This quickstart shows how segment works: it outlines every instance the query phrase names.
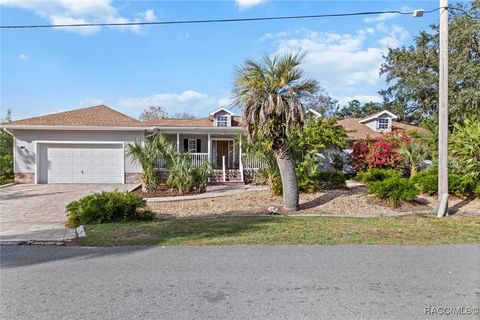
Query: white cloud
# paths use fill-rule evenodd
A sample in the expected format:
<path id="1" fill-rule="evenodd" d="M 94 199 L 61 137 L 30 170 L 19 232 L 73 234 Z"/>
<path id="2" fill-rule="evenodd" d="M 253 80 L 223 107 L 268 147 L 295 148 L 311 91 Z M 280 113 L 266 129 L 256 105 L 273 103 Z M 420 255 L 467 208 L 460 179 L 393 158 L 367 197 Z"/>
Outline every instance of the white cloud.
<path id="1" fill-rule="evenodd" d="M 23 53 L 20 53 L 19 55 L 19 59 L 22 60 L 28 60 L 28 58 L 29 58 L 27 54 Z"/>
<path id="2" fill-rule="evenodd" d="M 187 90 L 179 94 L 173 93 L 164 93 L 143 97 L 127 97 L 119 99 L 119 104 L 124 107 L 131 108 L 145 108 L 149 106 L 161 106 L 167 109 L 167 111 L 171 113 L 188 111 L 186 112 L 203 113 L 215 107 L 214 102 L 207 94 L 202 93 L 191 90 Z"/>
<path id="3" fill-rule="evenodd" d="M 24 0 L 0 0 L 0 5 L 13 7 L 17 7 L 35 12 L 38 15 L 46 19 L 53 24 L 72 24 L 95 23 L 120 23 L 136 21 L 151 21 L 155 20 L 155 15 L 152 10 L 148 10 L 143 13 L 137 14 L 137 18 L 133 20 L 121 16 L 116 7 L 112 4 L 112 0 L 50 0 L 46 1 Z M 88 35 L 100 31 L 100 27 L 67 27 L 60 29 L 84 35 Z M 140 26 L 118 26 L 111 29 L 122 30 L 128 30 L 134 32 L 140 32 Z"/>
<path id="4" fill-rule="evenodd" d="M 368 17 L 364 19 L 364 22 L 367 23 L 374 23 L 383 22 L 389 19 L 391 19 L 397 16 L 399 14 L 395 13 L 382 13 L 377 16 L 373 17 Z"/>
<path id="5" fill-rule="evenodd" d="M 382 98 L 378 95 L 354 95 L 350 96 L 344 96 L 337 98 L 339 105 L 344 106 L 342 105 L 347 105 L 349 101 L 356 100 L 360 101 L 361 103 L 374 102 L 383 102 Z"/>
<path id="6" fill-rule="evenodd" d="M 220 107 L 224 107 L 229 108 L 233 104 L 234 100 L 233 98 L 222 98 L 218 100 L 218 106 Z"/>
<path id="7" fill-rule="evenodd" d="M 267 2 L 267 0 L 235 0 L 235 2 L 238 8 L 242 10 L 248 9 L 255 6 L 262 4 Z"/>
<path id="8" fill-rule="evenodd" d="M 149 9 L 150 10 L 146 10 L 141 16 L 143 19 L 143 20 L 147 22 L 151 22 L 156 20 L 156 15 L 155 17 L 154 11 Z"/>
<path id="9" fill-rule="evenodd" d="M 369 93 L 378 91 L 378 86 L 383 80 L 379 74 L 379 69 L 384 60 L 382 56 L 387 53 L 389 47 L 398 47 L 408 37 L 408 33 L 400 26 L 394 25 L 387 28 L 387 33 L 377 32 L 372 28 L 366 28 L 358 30 L 354 33 L 337 33 L 303 30 L 299 33 L 298 31 L 283 34 L 277 34 L 270 36 L 276 48 L 274 53 L 279 54 L 302 51 L 307 53 L 303 66 L 307 76 L 318 79 L 323 87 L 334 97 L 361 95 L 367 97 Z"/>

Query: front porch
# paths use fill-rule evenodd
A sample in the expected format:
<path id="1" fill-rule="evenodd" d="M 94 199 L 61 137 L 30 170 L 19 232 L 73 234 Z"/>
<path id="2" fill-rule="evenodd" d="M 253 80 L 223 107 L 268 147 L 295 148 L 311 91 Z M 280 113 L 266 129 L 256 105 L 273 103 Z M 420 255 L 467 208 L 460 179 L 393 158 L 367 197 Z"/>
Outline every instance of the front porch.
<path id="1" fill-rule="evenodd" d="M 196 166 L 200 166 L 203 162 L 209 162 L 213 169 L 211 177 L 211 181 L 223 182 L 230 181 L 244 181 L 244 170 L 253 170 L 263 167 L 262 162 L 242 153 L 242 149 L 241 142 L 237 141 L 233 135 L 219 134 L 170 133 L 163 133 L 172 144 L 178 153 L 189 153 L 193 162 Z M 157 170 L 166 170 L 165 160 L 159 159 L 157 166 Z"/>

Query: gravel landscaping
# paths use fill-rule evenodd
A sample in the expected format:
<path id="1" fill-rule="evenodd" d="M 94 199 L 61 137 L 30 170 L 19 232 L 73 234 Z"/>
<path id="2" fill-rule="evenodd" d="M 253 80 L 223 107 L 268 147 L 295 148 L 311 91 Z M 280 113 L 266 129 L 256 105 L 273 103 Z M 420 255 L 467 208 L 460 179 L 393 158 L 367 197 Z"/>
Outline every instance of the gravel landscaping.
<path id="1" fill-rule="evenodd" d="M 437 205 L 437 198 L 424 195 L 417 198 L 416 202 L 412 204 L 403 204 L 400 208 L 392 209 L 387 202 L 379 201 L 367 194 L 365 186 L 359 186 L 348 189 L 331 190 L 310 194 L 300 194 L 300 209 L 295 215 L 319 215 L 368 217 L 401 215 L 413 211 L 421 213 L 433 212 Z M 149 209 L 157 213 L 159 217 L 167 218 L 176 217 L 234 216 L 265 215 L 270 214 L 268 210 L 270 206 L 281 208 L 281 197 L 272 196 L 269 190 L 264 191 L 251 192 L 206 199 L 186 200 L 169 202 L 153 203 L 148 204 Z M 480 215 L 480 199 L 462 199 L 451 197 L 450 206 L 457 215 Z M 283 213 L 280 208 L 279 213 Z"/>

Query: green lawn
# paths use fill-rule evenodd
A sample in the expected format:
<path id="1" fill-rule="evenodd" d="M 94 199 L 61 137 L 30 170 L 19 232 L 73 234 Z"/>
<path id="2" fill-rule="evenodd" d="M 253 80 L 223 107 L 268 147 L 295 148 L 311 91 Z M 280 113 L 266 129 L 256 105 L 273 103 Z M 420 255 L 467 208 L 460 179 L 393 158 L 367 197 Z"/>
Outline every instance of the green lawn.
<path id="1" fill-rule="evenodd" d="M 133 245 L 259 245 L 286 244 L 416 244 L 421 245 L 459 243 L 480 243 L 480 217 L 453 217 L 441 218 L 421 216 L 411 216 L 392 218 L 348 218 L 326 217 L 257 217 L 179 220 L 160 220 L 148 222 L 117 223 L 86 226 L 87 237 L 76 239 L 73 244 L 92 246 Z"/>

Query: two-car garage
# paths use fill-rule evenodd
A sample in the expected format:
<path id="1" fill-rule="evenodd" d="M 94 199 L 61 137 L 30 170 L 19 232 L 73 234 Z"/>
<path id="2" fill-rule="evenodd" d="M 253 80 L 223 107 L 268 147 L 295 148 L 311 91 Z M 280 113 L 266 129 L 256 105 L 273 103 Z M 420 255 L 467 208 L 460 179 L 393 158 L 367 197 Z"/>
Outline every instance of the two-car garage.
<path id="1" fill-rule="evenodd" d="M 124 183 L 124 148 L 123 143 L 48 143 L 37 143 L 37 168 L 38 178 L 37 183 L 45 184 L 46 183 Z"/>

